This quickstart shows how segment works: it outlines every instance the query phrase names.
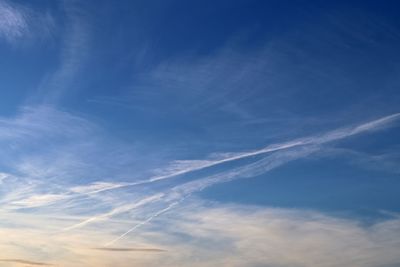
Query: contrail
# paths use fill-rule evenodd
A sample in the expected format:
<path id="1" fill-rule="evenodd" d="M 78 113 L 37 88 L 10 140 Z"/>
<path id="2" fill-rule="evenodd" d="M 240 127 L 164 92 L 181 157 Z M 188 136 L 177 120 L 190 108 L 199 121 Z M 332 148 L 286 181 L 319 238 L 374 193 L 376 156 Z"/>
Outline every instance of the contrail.
<path id="1" fill-rule="evenodd" d="M 210 161 L 200 166 L 189 168 L 170 174 L 158 176 L 149 179 L 121 185 L 120 187 L 123 187 L 153 182 L 170 178 L 187 173 L 224 163 L 263 154 L 285 150 L 297 147 L 319 145 L 339 140 L 368 131 L 380 129 L 381 128 L 387 126 L 394 121 L 400 118 L 400 113 L 396 113 L 385 117 L 362 124 L 351 127 L 342 128 L 325 133 L 325 134 L 296 139 L 291 141 L 270 145 L 261 149 L 250 152 L 239 153 L 233 156 L 218 160 Z M 130 208 L 126 207 L 114 209 L 111 212 L 93 217 L 65 229 L 69 230 L 83 226 L 99 219 L 105 219 L 110 217 L 141 206 L 143 205 L 134 205 Z"/>
<path id="2" fill-rule="evenodd" d="M 116 242 L 123 238 L 130 233 L 143 225 L 147 224 L 149 222 L 155 218 L 166 212 L 174 207 L 184 200 L 187 196 L 186 196 L 181 199 L 169 205 L 165 208 L 161 210 L 160 210 L 145 220 L 137 224 L 127 231 L 118 237 L 113 240 L 109 242 L 104 245 L 106 247 L 110 246 Z"/>
<path id="3" fill-rule="evenodd" d="M 309 148 L 291 152 L 289 151 L 276 154 L 275 156 L 262 159 L 256 162 L 230 171 L 187 183 L 182 186 L 175 187 L 172 191 L 175 195 L 184 197 L 174 202 L 165 208 L 157 212 L 144 221 L 139 223 L 118 237 L 106 244 L 106 247 L 111 245 L 123 238 L 133 231 L 149 222 L 160 215 L 166 212 L 181 202 L 190 195 L 195 192 L 203 190 L 206 188 L 215 184 L 230 181 L 236 179 L 239 177 L 252 177 L 273 169 L 287 162 L 310 154 L 318 150 L 316 146 L 325 143 L 344 138 L 370 130 L 376 129 L 385 125 L 400 117 L 400 112 L 386 117 L 351 128 L 345 128 L 329 132 L 319 137 L 299 139 L 298 141 L 284 143 L 289 145 L 284 146 L 280 145 L 276 146 L 276 151 L 289 148 L 293 148 L 301 145 Z M 272 151 L 272 145 L 263 149 L 243 155 L 229 158 L 228 161 L 250 156 L 251 155 L 257 155 Z"/>
<path id="4" fill-rule="evenodd" d="M 342 128 L 319 135 L 301 138 L 286 142 L 269 145 L 261 149 L 248 152 L 236 153 L 234 155 L 218 159 L 212 159 L 188 161 L 190 166 L 170 173 L 154 176 L 147 179 L 137 181 L 128 183 L 117 183 L 109 184 L 100 182 L 86 186 L 77 187 L 71 192 L 60 195 L 59 198 L 55 198 L 51 201 L 39 203 L 37 206 L 42 206 L 52 204 L 58 201 L 70 199 L 82 196 L 88 196 L 104 192 L 132 186 L 147 184 L 171 178 L 188 173 L 219 165 L 224 163 L 264 154 L 306 145 L 316 144 L 321 144 L 341 139 L 372 130 L 375 130 L 386 126 L 400 117 L 400 113 L 396 113 L 391 115 L 356 126 L 344 128 Z M 20 203 L 29 203 L 27 200 L 19 200 Z M 85 191 L 85 187 L 92 190 Z M 78 187 L 80 191 L 75 191 Z"/>
<path id="5" fill-rule="evenodd" d="M 147 197 L 135 203 L 117 208 L 114 209 L 109 212 L 95 216 L 92 217 L 73 225 L 63 229 L 63 231 L 69 231 L 78 228 L 82 227 L 90 223 L 101 220 L 104 220 L 114 215 L 126 212 L 142 206 L 156 201 L 165 195 L 164 194 L 160 193 L 148 197 Z"/>
<path id="6" fill-rule="evenodd" d="M 187 183 L 173 188 L 170 192 L 171 197 L 170 200 L 179 199 L 172 203 L 165 208 L 158 211 L 147 219 L 137 224 L 123 234 L 104 245 L 106 247 L 110 246 L 138 228 L 146 224 L 155 218 L 168 211 L 183 201 L 195 192 L 201 191 L 210 186 L 220 183 L 231 181 L 240 178 L 252 177 L 269 171 L 285 163 L 303 156 L 306 156 L 318 150 L 318 149 L 313 146 L 306 149 L 304 148 L 297 151 L 292 151 L 276 152 L 281 154 L 271 156 L 260 160 L 254 163 L 225 172 Z"/>
<path id="7" fill-rule="evenodd" d="M 191 172 L 218 165 L 224 163 L 259 155 L 305 145 L 316 144 L 321 144 L 341 139 L 365 132 L 370 130 L 374 130 L 378 128 L 383 127 L 400 118 L 400 113 L 396 113 L 391 115 L 383 117 L 379 119 L 355 126 L 331 131 L 320 136 L 314 136 L 296 139 L 291 141 L 270 145 L 258 150 L 247 152 L 239 153 L 232 156 L 217 160 L 206 160 L 201 164 L 178 171 L 173 173 L 151 177 L 151 178 L 130 183 L 121 184 L 120 186 L 116 186 L 112 188 L 96 191 L 99 192 L 124 187 L 144 184 L 166 179 L 170 178 Z"/>

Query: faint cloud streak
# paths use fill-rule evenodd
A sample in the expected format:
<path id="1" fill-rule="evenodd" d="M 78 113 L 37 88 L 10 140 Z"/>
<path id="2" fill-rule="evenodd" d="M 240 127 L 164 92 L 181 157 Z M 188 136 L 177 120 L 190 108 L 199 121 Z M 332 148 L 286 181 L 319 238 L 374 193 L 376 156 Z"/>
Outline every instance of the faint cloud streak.
<path id="1" fill-rule="evenodd" d="M 28 260 L 20 259 L 0 259 L 0 262 L 5 262 L 16 263 L 25 265 L 40 266 L 55 266 L 52 264 L 40 262 L 36 262 Z"/>

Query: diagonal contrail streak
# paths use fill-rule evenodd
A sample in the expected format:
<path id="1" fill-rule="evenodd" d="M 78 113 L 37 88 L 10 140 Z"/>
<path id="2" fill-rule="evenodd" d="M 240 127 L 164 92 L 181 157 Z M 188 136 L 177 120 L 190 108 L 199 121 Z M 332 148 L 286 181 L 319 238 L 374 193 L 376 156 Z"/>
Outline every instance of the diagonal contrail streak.
<path id="1" fill-rule="evenodd" d="M 249 157 L 273 152 L 284 151 L 295 148 L 316 146 L 342 139 L 369 131 L 376 130 L 386 127 L 395 121 L 400 118 L 400 113 L 396 113 L 385 117 L 362 124 L 351 127 L 342 128 L 331 131 L 321 135 L 317 135 L 309 137 L 296 139 L 288 142 L 283 143 L 273 144 L 261 149 L 250 152 L 239 153 L 234 156 L 212 161 L 203 165 L 185 169 L 171 174 L 158 176 L 149 179 L 119 186 L 123 187 L 153 182 L 166 179 L 194 171 L 202 169 L 224 163 Z M 111 217 L 140 207 L 146 204 L 152 203 L 160 200 L 165 197 L 156 195 L 149 198 L 151 199 L 145 198 L 146 201 L 138 201 L 139 205 L 133 204 L 115 208 L 109 212 L 92 217 L 64 229 L 66 230 L 70 230 L 84 226 L 99 219 L 107 219 Z M 251 164 L 246 167 L 251 166 Z"/>
<path id="2" fill-rule="evenodd" d="M 353 127 L 336 130 L 329 132 L 319 137 L 298 139 L 297 141 L 290 142 L 274 146 L 273 145 L 254 152 L 244 153 L 238 156 L 229 158 L 225 161 L 221 160 L 216 164 L 241 158 L 265 153 L 275 151 L 276 153 L 268 157 L 262 159 L 254 163 L 225 172 L 190 182 L 176 187 L 171 190 L 172 199 L 179 199 L 171 203 L 165 208 L 158 211 L 145 220 L 137 224 L 121 235 L 106 244 L 105 246 L 110 246 L 123 238 L 140 227 L 146 224 L 155 218 L 168 211 L 181 202 L 193 193 L 204 189 L 215 184 L 226 182 L 240 178 L 252 177 L 269 171 L 279 166 L 288 162 L 308 155 L 318 150 L 320 145 L 332 141 L 341 139 L 370 130 L 377 129 L 384 126 L 400 117 L 398 113 L 383 118 Z M 295 148 L 299 146 L 304 146 L 304 148 L 291 151 L 288 148 Z M 287 151 L 278 152 L 285 149 Z"/>

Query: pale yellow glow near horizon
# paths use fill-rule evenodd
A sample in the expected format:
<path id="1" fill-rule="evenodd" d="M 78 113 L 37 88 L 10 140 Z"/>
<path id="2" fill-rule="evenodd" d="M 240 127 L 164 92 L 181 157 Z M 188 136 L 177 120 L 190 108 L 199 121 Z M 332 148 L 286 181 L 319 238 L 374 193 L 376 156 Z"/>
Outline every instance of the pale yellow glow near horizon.
<path id="1" fill-rule="evenodd" d="M 99 223 L 93 227 L 67 232 L 56 232 L 49 226 L 52 222 L 45 218 L 41 219 L 34 215 L 23 215 L 15 216 L 15 225 L 0 228 L 0 249 L 1 253 L 0 266 L 46 266 L 85 267 L 130 266 L 257 266 L 262 265 L 328 267 L 338 266 L 373 267 L 383 263 L 392 264 L 400 262 L 398 254 L 400 247 L 400 219 L 395 218 L 365 227 L 356 221 L 332 217 L 316 212 L 300 210 L 277 209 L 231 205 L 219 205 L 212 208 L 206 208 L 198 204 L 185 205 L 176 212 L 172 211 L 153 223 L 133 233 L 125 240 L 109 248 L 103 248 L 104 242 L 114 237 L 117 232 L 112 227 L 129 227 L 127 221 L 114 221 Z M 163 224 L 163 231 L 156 227 Z"/>

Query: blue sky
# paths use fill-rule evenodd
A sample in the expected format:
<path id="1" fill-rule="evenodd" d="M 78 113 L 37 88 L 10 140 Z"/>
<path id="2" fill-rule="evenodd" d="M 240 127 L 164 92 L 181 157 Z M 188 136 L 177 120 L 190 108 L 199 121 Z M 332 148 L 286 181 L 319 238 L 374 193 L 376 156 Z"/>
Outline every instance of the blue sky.
<path id="1" fill-rule="evenodd" d="M 400 52 L 399 1 L 169 1 L 40 1 L 0 0 L 0 252 L 0 266 L 50 265 L 55 266 L 173 266 L 309 266 L 314 267 L 355 266 L 388 267 L 399 265 L 400 234 L 400 108 Z"/>

